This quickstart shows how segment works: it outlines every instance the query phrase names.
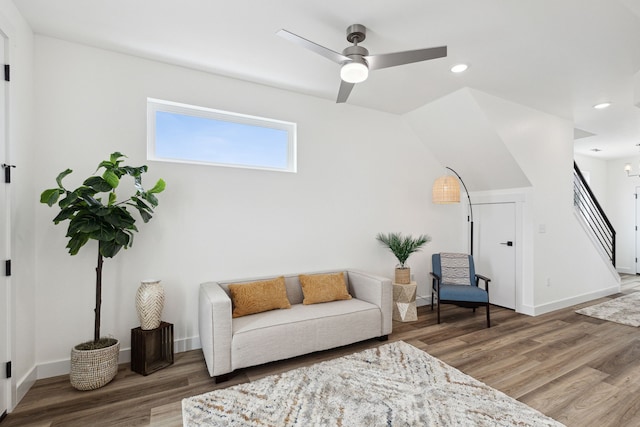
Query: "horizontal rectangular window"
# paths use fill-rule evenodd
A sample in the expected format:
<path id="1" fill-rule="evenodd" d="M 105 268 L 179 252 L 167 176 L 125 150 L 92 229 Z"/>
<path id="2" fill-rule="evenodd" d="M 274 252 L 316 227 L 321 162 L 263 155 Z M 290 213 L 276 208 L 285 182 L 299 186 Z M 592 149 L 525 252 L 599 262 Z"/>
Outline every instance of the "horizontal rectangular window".
<path id="1" fill-rule="evenodd" d="M 259 169 L 292 172 L 296 172 L 296 124 L 289 122 L 234 113 L 155 99 L 147 98 L 147 156 L 149 160 Z"/>

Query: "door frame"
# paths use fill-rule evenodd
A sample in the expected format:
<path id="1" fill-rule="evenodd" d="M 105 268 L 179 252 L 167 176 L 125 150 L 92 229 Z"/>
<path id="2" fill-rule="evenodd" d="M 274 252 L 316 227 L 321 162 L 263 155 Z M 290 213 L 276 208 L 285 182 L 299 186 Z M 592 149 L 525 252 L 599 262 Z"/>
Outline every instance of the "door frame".
<path id="1" fill-rule="evenodd" d="M 15 295 L 13 291 L 11 277 L 5 277 L 4 267 L 0 273 L 6 281 L 6 321 L 6 361 L 13 361 L 15 353 Z M 6 241 L 1 253 L 0 258 L 4 264 L 4 257 L 9 260 L 13 246 L 11 228 L 11 190 L 10 185 L 4 183 L 4 170 L 0 169 L 2 181 L 0 185 L 6 185 L 5 199 L 6 205 L 2 207 L 6 212 L 5 236 Z M 4 143 L 2 156 L 0 163 L 11 164 L 10 159 L 10 131 L 11 125 L 10 116 L 10 88 L 9 83 L 4 81 L 4 76 L 1 81 L 4 86 Z M 3 43 L 3 51 L 2 64 L 11 64 L 10 52 L 13 28 L 3 15 L 0 15 L 0 43 Z M 12 411 L 16 403 L 17 383 L 14 367 L 11 378 L 6 379 L 6 392 L 6 404 L 8 414 Z M 1 367 L 4 372 L 4 363 Z M 5 307 L 0 307 L 3 312 Z M 4 354 L 0 359 L 4 359 Z M 5 360 L 0 360 L 2 364 Z"/>
<path id="2" fill-rule="evenodd" d="M 533 301 L 533 295 L 528 295 L 525 291 L 525 287 L 526 283 L 525 276 L 526 265 L 524 257 L 526 252 L 525 247 L 527 240 L 524 231 L 524 225 L 526 220 L 526 211 L 525 207 L 528 197 L 529 192 L 525 189 L 517 189 L 513 190 L 502 190 L 482 192 L 472 192 L 470 195 L 472 205 L 488 204 L 495 203 L 515 203 L 515 299 L 515 311 L 519 313 L 528 314 L 533 314 L 529 307 L 532 307 L 532 303 L 527 304 L 528 301 Z M 533 275 L 529 273 L 529 278 Z M 528 289 L 533 289 L 530 285 Z"/>
<path id="3" fill-rule="evenodd" d="M 640 274 L 640 265 L 639 260 L 640 256 L 640 252 L 639 248 L 640 244 L 640 199 L 637 197 L 640 193 L 640 186 L 635 186 L 634 193 L 634 198 L 635 216 L 634 220 L 635 226 L 634 240 L 635 244 L 635 261 L 633 271 L 635 272 L 632 274 Z"/>

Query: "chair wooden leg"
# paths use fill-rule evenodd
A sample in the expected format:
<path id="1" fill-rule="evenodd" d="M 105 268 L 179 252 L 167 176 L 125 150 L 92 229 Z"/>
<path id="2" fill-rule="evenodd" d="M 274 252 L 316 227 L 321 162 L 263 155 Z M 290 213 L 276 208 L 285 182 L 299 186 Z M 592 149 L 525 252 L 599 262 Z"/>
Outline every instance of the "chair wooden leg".
<path id="1" fill-rule="evenodd" d="M 440 299 L 438 299 L 437 304 L 437 323 L 440 324 Z"/>
<path id="2" fill-rule="evenodd" d="M 490 307 L 489 309 L 490 304 L 487 304 L 486 309 L 487 327 L 488 328 L 490 328 Z"/>
<path id="3" fill-rule="evenodd" d="M 431 309 L 433 312 L 434 306 L 434 293 L 432 288 L 431 297 Z"/>

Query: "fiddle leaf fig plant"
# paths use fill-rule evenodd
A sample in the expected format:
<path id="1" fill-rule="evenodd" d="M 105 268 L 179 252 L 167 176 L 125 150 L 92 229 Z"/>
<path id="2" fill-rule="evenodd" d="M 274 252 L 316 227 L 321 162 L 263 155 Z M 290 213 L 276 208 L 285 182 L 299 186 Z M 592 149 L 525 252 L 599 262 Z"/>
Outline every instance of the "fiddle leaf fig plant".
<path id="1" fill-rule="evenodd" d="M 136 220 L 129 211 L 137 211 L 144 223 L 148 222 L 158 204 L 157 194 L 165 190 L 165 180 L 159 179 L 151 189 L 145 190 L 142 184 L 142 176 L 148 169 L 146 165 L 135 167 L 123 165 L 123 158 L 127 157 L 119 152 L 113 152 L 109 159 L 101 162 L 93 175 L 86 179 L 78 188 L 71 190 L 65 187 L 62 181 L 68 175 L 72 173 L 72 169 L 67 169 L 59 174 L 56 179 L 57 187 L 43 191 L 39 201 L 51 207 L 57 203 L 60 212 L 52 219 L 55 224 L 69 220 L 66 236 L 69 240 L 66 247 L 71 255 L 76 255 L 89 240 L 98 241 L 98 260 L 96 270 L 96 297 L 94 341 L 98 341 L 100 337 L 100 316 L 103 258 L 112 258 L 122 249 L 132 246 L 134 235 L 138 230 L 135 224 Z M 127 176 L 133 179 L 133 194 L 126 198 L 119 199 L 115 189 L 121 189 L 122 180 Z"/>

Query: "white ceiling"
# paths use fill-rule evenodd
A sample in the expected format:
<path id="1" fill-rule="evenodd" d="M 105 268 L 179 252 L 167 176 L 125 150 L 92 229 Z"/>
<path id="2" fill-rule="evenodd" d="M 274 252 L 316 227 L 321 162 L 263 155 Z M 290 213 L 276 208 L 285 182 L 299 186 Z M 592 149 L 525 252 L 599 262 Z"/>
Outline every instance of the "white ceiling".
<path id="1" fill-rule="evenodd" d="M 640 103 L 640 0 L 369 0 L 227 0 L 12 0 L 36 33 L 186 66 L 334 100 L 340 83 L 338 65 L 275 35 L 276 31 L 283 28 L 336 51 L 348 46 L 345 31 L 350 24 L 359 23 L 368 27 L 367 40 L 361 44 L 374 54 L 448 45 L 448 57 L 404 66 L 373 71 L 366 82 L 356 85 L 347 103 L 398 114 L 406 113 L 463 87 L 469 87 L 574 121 L 575 128 L 594 136 L 576 139 L 576 152 L 603 158 L 616 158 L 640 154 L 640 108 L 633 104 Z M 452 74 L 449 67 L 462 61 L 471 67 L 462 74 Z M 614 104 L 606 110 L 596 110 L 591 107 L 604 100 Z M 593 147 L 603 150 L 594 154 Z"/>

